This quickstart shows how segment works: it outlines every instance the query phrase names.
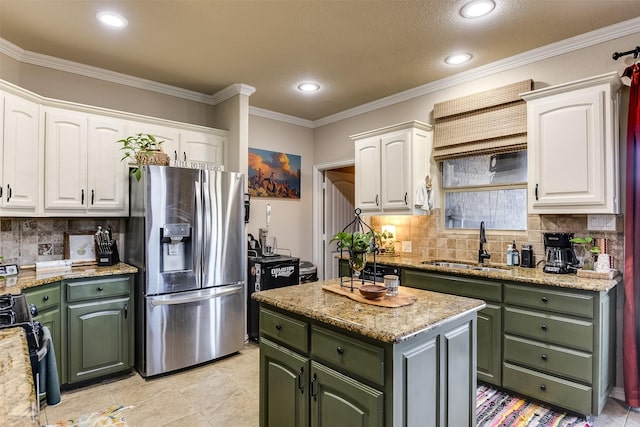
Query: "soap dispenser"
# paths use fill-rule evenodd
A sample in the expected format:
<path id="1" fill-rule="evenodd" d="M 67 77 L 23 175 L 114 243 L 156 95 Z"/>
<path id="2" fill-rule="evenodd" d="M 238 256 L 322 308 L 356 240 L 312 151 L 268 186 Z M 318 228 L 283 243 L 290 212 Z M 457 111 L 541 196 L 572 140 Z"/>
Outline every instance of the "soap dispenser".
<path id="1" fill-rule="evenodd" d="M 512 266 L 513 264 L 513 245 L 509 244 L 506 253 L 506 262 L 507 266 Z"/>
<path id="2" fill-rule="evenodd" d="M 515 266 L 519 266 L 520 262 L 519 257 L 519 253 L 518 251 L 514 240 L 512 245 L 512 265 Z"/>

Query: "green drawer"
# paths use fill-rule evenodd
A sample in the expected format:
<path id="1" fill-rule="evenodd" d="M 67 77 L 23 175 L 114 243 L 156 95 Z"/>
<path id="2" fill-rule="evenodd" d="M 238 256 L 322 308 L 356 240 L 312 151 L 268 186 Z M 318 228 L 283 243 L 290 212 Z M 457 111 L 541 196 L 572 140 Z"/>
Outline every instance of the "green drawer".
<path id="1" fill-rule="evenodd" d="M 591 387 L 568 381 L 507 363 L 504 363 L 503 372 L 503 387 L 548 403 L 586 415 L 592 413 L 591 403 L 592 391 Z"/>
<path id="2" fill-rule="evenodd" d="M 125 296 L 130 294 L 130 279 L 126 277 L 111 278 L 84 280 L 66 282 L 67 302 L 74 302 L 88 300 L 108 298 L 118 296 Z"/>
<path id="3" fill-rule="evenodd" d="M 261 307 L 259 320 L 260 330 L 260 335 L 268 336 L 274 340 L 300 352 L 307 353 L 308 349 L 308 330 L 309 326 L 308 323 L 294 319 L 283 314 L 277 313 Z"/>
<path id="4" fill-rule="evenodd" d="M 544 313 L 540 313 L 509 307 L 504 307 L 504 330 L 505 334 L 512 334 L 535 339 L 547 343 L 551 343 L 591 352 L 593 349 L 593 322 L 581 320 Z"/>
<path id="5" fill-rule="evenodd" d="M 502 302 L 502 287 L 500 282 L 496 282 L 473 278 L 450 275 L 437 274 L 421 271 L 405 269 L 401 271 L 401 285 L 427 290 L 480 299 L 487 301 L 498 302 Z"/>
<path id="6" fill-rule="evenodd" d="M 47 309 L 59 307 L 61 299 L 61 297 L 59 282 L 53 286 L 39 287 L 23 292 L 25 293 L 28 304 L 34 304 L 40 313 L 47 310 Z"/>
<path id="7" fill-rule="evenodd" d="M 593 294 L 573 292 L 561 291 L 548 286 L 529 287 L 511 284 L 505 284 L 504 294 L 505 303 L 566 314 L 589 318 L 593 318 L 594 302 Z"/>
<path id="8" fill-rule="evenodd" d="M 379 385 L 384 385 L 384 349 L 367 343 L 361 342 L 336 332 L 312 325 L 311 336 L 311 357 L 350 375 L 355 375 L 374 382 Z"/>
<path id="9" fill-rule="evenodd" d="M 508 335 L 506 335 L 504 341 L 504 358 L 505 360 L 556 375 L 590 384 L 592 383 L 593 362 L 592 354 L 529 340 Z"/>

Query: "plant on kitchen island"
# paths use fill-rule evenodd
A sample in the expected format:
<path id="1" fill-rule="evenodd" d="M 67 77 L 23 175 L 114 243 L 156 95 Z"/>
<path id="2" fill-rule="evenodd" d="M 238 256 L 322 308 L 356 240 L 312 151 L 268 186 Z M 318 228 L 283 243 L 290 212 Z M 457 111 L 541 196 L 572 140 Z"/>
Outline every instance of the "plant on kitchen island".
<path id="1" fill-rule="evenodd" d="M 123 146 L 119 149 L 125 151 L 121 161 L 127 159 L 136 161 L 137 166 L 131 169 L 130 175 L 134 175 L 139 182 L 141 177 L 141 171 L 140 166 L 144 164 L 155 164 L 168 165 L 169 161 L 168 156 L 163 152 L 161 144 L 165 141 L 158 141 L 153 135 L 148 134 L 139 133 L 117 141 Z"/>
<path id="2" fill-rule="evenodd" d="M 365 233 L 360 231 L 349 232 L 341 231 L 332 237 L 329 243 L 336 241 L 338 249 L 346 249 L 349 253 L 349 262 L 352 269 L 359 275 L 359 273 L 364 267 L 366 263 L 366 253 L 371 253 L 377 249 L 375 234 L 371 231 Z"/>

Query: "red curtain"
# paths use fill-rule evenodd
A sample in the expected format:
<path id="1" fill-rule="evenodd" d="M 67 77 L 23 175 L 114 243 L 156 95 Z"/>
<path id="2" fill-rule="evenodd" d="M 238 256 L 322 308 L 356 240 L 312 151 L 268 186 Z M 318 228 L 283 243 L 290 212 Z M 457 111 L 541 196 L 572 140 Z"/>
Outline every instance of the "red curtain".
<path id="1" fill-rule="evenodd" d="M 639 98 L 640 76 L 640 64 L 634 64 L 626 69 L 622 75 L 631 79 L 628 119 L 626 161 L 626 194 L 624 288 L 625 297 L 623 317 L 623 366 L 625 397 L 626 403 L 632 407 L 640 407 L 640 377 L 639 368 L 640 362 L 638 348 L 640 327 L 638 326 L 640 303 L 640 267 L 635 260 L 640 260 L 640 111 Z"/>

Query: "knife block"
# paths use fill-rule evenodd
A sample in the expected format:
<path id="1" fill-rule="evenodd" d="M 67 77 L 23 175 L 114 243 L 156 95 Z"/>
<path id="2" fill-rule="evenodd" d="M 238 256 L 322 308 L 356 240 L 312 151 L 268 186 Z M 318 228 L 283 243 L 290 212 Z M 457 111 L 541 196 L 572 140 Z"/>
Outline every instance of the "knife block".
<path id="1" fill-rule="evenodd" d="M 97 251 L 98 266 L 111 266 L 116 264 L 120 262 L 118 248 L 115 240 L 111 240 L 109 244 L 109 251 Z"/>

